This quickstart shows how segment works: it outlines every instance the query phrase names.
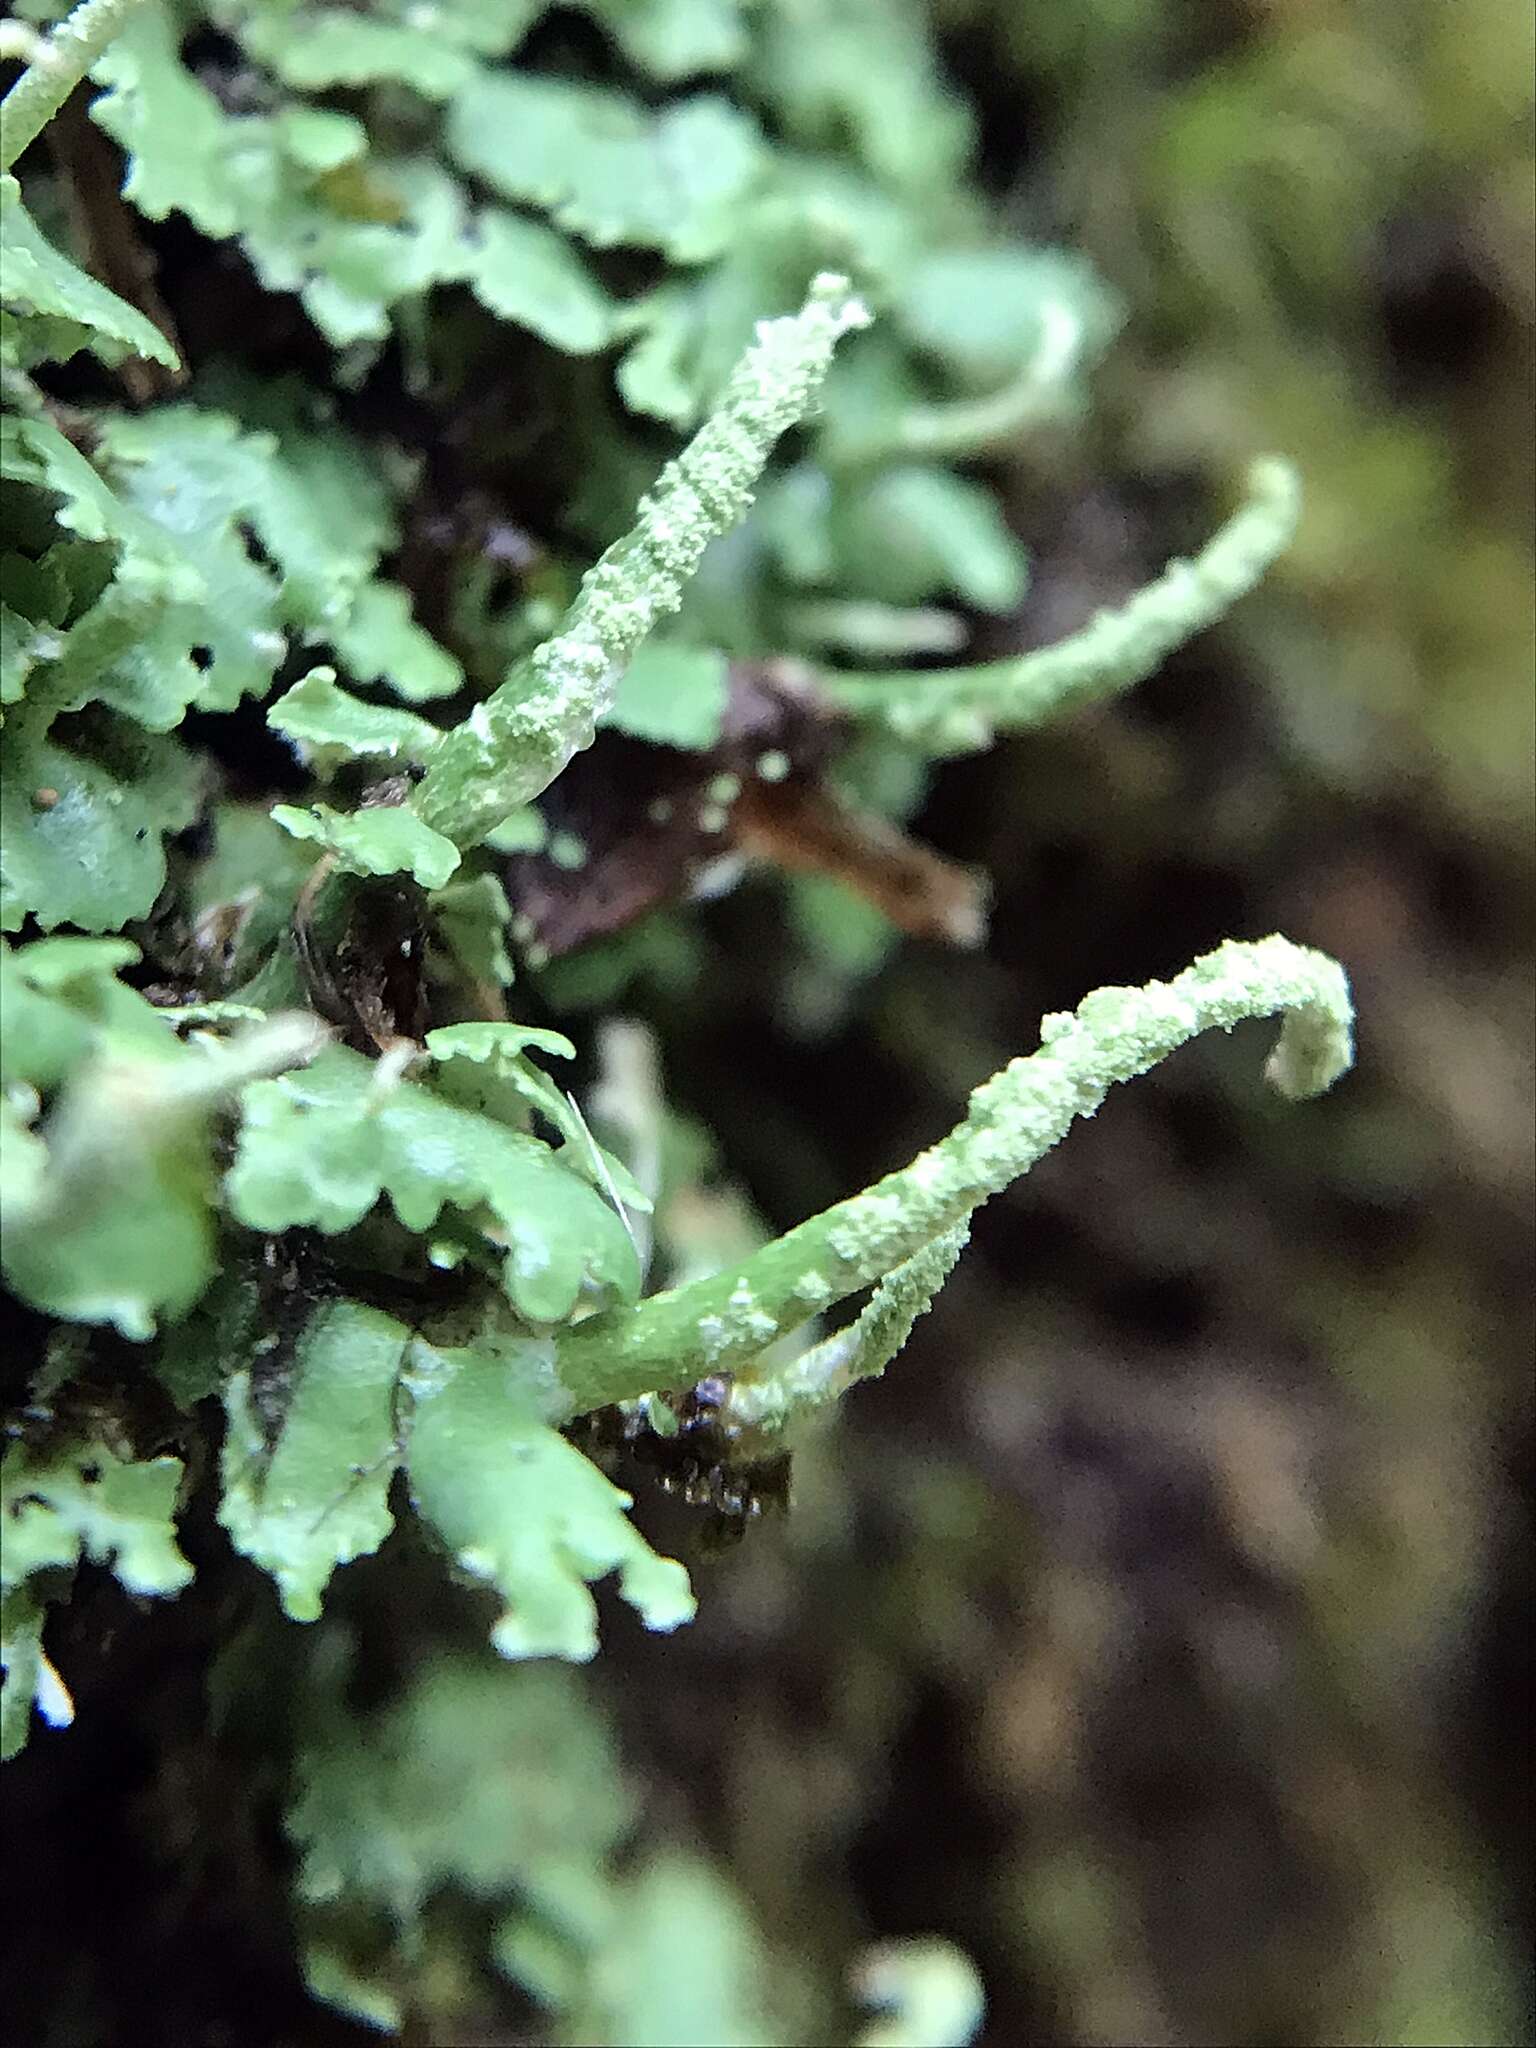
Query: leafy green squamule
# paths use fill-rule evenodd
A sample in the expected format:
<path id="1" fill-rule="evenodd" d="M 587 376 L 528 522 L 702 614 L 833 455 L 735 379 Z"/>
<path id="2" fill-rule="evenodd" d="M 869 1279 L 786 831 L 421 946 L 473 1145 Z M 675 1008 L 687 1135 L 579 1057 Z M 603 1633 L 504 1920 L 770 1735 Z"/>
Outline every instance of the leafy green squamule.
<path id="1" fill-rule="evenodd" d="M 26 1743 L 34 1708 L 51 1727 L 68 1727 L 75 1713 L 69 1690 L 41 1644 L 46 1605 L 64 1594 L 76 1564 L 83 1559 L 110 1566 L 119 1583 L 136 1596 L 174 1597 L 192 1578 L 192 1567 L 176 1545 L 173 1517 L 184 1466 L 170 1455 L 134 1462 L 103 1441 L 81 1442 L 48 1450 L 17 1440 L 9 1445 L 0 1464 L 0 1514 L 7 1532 L 0 1564 L 0 1761 L 13 1757 Z"/>

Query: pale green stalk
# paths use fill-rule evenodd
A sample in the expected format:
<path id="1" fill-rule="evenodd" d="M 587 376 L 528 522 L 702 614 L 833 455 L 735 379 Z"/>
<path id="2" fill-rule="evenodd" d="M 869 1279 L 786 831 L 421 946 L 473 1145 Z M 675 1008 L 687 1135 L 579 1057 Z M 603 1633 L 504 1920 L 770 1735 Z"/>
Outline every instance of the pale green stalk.
<path id="1" fill-rule="evenodd" d="M 142 0 L 87 0 L 55 28 L 0 104 L 0 172 L 9 171 L 25 149 L 56 114 Z"/>
<path id="2" fill-rule="evenodd" d="M 680 456 L 668 464 L 640 507 L 636 525 L 590 569 L 558 632 L 526 658 L 439 746 L 410 805 L 420 820 L 463 850 L 477 844 L 517 807 L 537 796 L 590 741 L 630 657 L 657 620 L 676 610 L 709 541 L 736 524 L 751 502 L 753 488 L 780 436 L 804 416 L 831 363 L 839 336 L 867 322 L 868 314 L 842 277 L 821 276 L 799 315 L 763 322 L 714 411 Z"/>
<path id="3" fill-rule="evenodd" d="M 1282 1032 L 1265 1072 L 1279 1091 L 1295 1099 L 1323 1091 L 1348 1067 L 1352 1056 L 1352 1008 L 1344 970 L 1322 953 L 1275 936 L 1256 942 L 1229 941 L 1166 983 L 1094 991 L 1074 1011 L 1045 1018 L 1038 1052 L 1016 1059 L 972 1094 L 968 1114 L 950 1135 L 875 1186 L 805 1222 L 732 1269 L 576 1326 L 559 1344 L 560 1378 L 582 1408 L 688 1384 L 704 1372 L 741 1367 L 780 1335 L 900 1267 L 1031 1167 L 1062 1139 L 1076 1119 L 1096 1111 L 1114 1084 L 1142 1075 L 1196 1035 L 1261 1016 L 1282 1015 Z"/>
<path id="4" fill-rule="evenodd" d="M 940 609 L 897 606 L 866 600 L 805 599 L 783 605 L 780 616 L 788 638 L 795 643 L 842 647 L 858 657 L 891 658 L 955 654 L 965 643 L 968 627 L 958 615 Z"/>
<path id="5" fill-rule="evenodd" d="M 826 452 L 829 462 L 844 463 L 904 459 L 951 461 L 973 458 L 1021 439 L 1059 413 L 1067 384 L 1081 353 L 1085 330 L 1081 317 L 1062 302 L 1050 301 L 1042 308 L 1040 341 L 1031 359 L 1009 383 L 985 395 L 909 406 L 885 426 L 875 426 L 867 443 L 845 434 L 831 435 Z"/>
<path id="6" fill-rule="evenodd" d="M 724 1421 L 743 1427 L 781 1429 L 802 1414 L 835 1402 L 859 1381 L 880 1377 L 904 1346 L 917 1319 L 929 1309 L 969 1238 L 968 1218 L 930 1242 L 883 1279 L 857 1320 L 763 1377 L 738 1377 L 724 1407 Z"/>
<path id="7" fill-rule="evenodd" d="M 964 752 L 989 746 L 995 732 L 1025 731 L 1080 706 L 1119 694 L 1150 677 L 1174 649 L 1221 618 L 1252 588 L 1293 536 L 1300 504 L 1299 483 L 1290 465 L 1273 458 L 1254 463 L 1249 475 L 1247 501 L 1192 561 L 1172 561 L 1164 574 L 1117 610 L 1101 613 L 1085 630 L 1050 648 L 970 667 L 923 672 L 823 673 L 820 679 L 828 693 L 858 719 L 876 722 L 932 753 Z"/>

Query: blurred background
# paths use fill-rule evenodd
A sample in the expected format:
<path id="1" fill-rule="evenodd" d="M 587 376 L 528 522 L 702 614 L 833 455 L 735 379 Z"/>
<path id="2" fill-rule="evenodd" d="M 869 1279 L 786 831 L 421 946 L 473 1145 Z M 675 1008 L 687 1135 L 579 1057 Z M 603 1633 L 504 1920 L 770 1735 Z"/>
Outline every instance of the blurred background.
<path id="1" fill-rule="evenodd" d="M 1188 1048 L 977 1217 L 971 1251 L 898 1363 L 797 1454 L 795 1511 L 695 1569 L 700 1617 L 675 1638 L 648 1638 L 616 1607 L 580 1693 L 611 1732 L 641 1839 L 702 1853 L 780 1975 L 780 2039 L 797 2038 L 794 1984 L 833 1985 L 866 1941 L 936 1932 L 976 1960 L 989 2000 L 984 2043 L 1512 2042 L 1531 2039 L 1532 933 L 1533 216 L 1531 15 L 1520 0 L 935 0 L 943 66 L 978 115 L 980 180 L 1019 235 L 1083 250 L 1130 309 L 1086 422 L 989 466 L 1034 567 L 1029 596 L 979 640 L 994 653 L 1060 638 L 1209 531 L 1221 481 L 1266 449 L 1294 459 L 1308 494 L 1300 539 L 1256 596 L 1122 703 L 942 769 L 911 829 L 993 879 L 991 942 L 976 955 L 884 938 L 830 884 L 795 896 L 755 882 L 688 916 L 688 959 L 634 981 L 622 1001 L 660 1047 L 678 1165 L 667 1230 L 694 1247 L 790 1223 L 901 1161 L 956 1120 L 965 1093 L 1091 987 L 1170 973 L 1224 937 L 1281 930 L 1343 959 L 1360 1001 L 1359 1070 L 1333 1097 L 1293 1110 L 1261 1099 L 1259 1031 Z M 289 1958 L 275 1794 L 225 1810 L 220 1770 L 177 1747 L 197 1671 L 176 1650 L 234 1611 L 213 1575 L 145 1627 L 65 1768 L 52 1741 L 14 1767 L 50 1842 L 27 1875 L 100 1916 L 97 1971 L 121 1971 L 124 2039 L 362 2041 L 363 2027 L 307 2003 Z M 349 1572 L 352 1629 L 398 1645 L 391 1682 L 407 1685 L 432 1643 L 470 1640 L 433 1573 L 393 1556 Z M 416 2039 L 538 2039 L 532 2009 L 465 1993 L 463 1919 L 445 1911 L 417 1962 Z M 701 1995 L 734 1936 L 709 1897 L 672 1906 L 663 1946 Z M 682 1508 L 644 1492 L 637 1513 L 658 1545 L 691 1543 Z M 262 1684 L 279 1691 L 299 1654 L 266 1635 Z M 63 1978 L 30 1950 L 70 2041 Z M 119 1703 L 153 1669 L 154 1715 Z"/>

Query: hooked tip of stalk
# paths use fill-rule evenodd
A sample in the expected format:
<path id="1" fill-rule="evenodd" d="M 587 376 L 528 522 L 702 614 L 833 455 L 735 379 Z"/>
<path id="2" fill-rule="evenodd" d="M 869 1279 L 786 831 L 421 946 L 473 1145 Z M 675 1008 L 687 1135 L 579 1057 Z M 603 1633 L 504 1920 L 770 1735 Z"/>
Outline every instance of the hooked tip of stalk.
<path id="1" fill-rule="evenodd" d="M 853 290 L 850 279 L 841 273 L 825 271 L 816 274 L 808 289 L 805 311 L 824 309 L 838 334 L 871 325 L 873 315 L 864 299 Z"/>
<path id="2" fill-rule="evenodd" d="M 1302 490 L 1299 472 L 1293 463 L 1283 457 L 1267 455 L 1254 459 L 1249 465 L 1245 476 L 1246 493 L 1250 506 L 1262 508 L 1284 537 L 1274 551 L 1279 552 L 1294 530 L 1301 511 Z"/>

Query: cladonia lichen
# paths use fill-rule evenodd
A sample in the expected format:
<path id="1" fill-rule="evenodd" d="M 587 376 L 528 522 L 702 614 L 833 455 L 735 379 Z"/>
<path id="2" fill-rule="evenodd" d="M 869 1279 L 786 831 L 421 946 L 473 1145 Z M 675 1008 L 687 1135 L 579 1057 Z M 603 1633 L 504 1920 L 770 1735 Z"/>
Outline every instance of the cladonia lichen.
<path id="1" fill-rule="evenodd" d="M 561 1375 L 581 1402 L 629 1398 L 657 1387 L 684 1385 L 702 1368 L 744 1364 L 772 1338 L 806 1320 L 808 1278 L 833 1268 L 837 1299 L 887 1278 L 964 1222 L 976 1207 L 1025 1172 L 1061 1139 L 1076 1119 L 1094 1113 L 1115 1084 L 1146 1072 L 1198 1033 L 1278 1014 L 1282 1031 L 1264 1071 L 1271 1084 L 1292 1100 L 1323 1092 L 1352 1060 L 1352 1008 L 1346 976 L 1333 959 L 1277 935 L 1257 942 L 1229 941 L 1166 983 L 1093 991 L 1071 1013 L 1048 1018 L 1039 1051 L 1012 1061 L 973 1093 L 966 1118 L 944 1139 L 883 1181 L 800 1225 L 727 1273 L 701 1280 L 571 1330 L 558 1344 Z M 874 1316 L 880 1332 L 891 1326 L 891 1296 Z M 744 1318 L 738 1309 L 748 1292 L 756 1306 Z M 912 1291 L 905 1281 L 897 1297 L 904 1306 Z M 918 1279 L 934 1269 L 919 1263 Z"/>

